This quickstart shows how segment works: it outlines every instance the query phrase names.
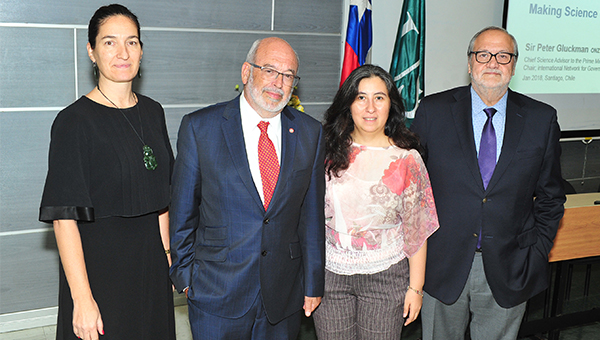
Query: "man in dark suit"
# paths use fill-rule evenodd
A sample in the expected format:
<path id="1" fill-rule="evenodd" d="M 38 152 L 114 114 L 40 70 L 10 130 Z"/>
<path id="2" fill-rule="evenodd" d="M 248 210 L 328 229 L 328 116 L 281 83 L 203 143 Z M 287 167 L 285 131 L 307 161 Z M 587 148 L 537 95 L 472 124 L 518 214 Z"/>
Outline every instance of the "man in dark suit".
<path id="1" fill-rule="evenodd" d="M 245 87 L 241 96 L 231 101 L 222 103 L 188 114 L 183 118 L 178 137 L 178 153 L 173 176 L 172 204 L 170 209 L 171 227 L 172 280 L 176 288 L 187 295 L 190 322 L 194 339 L 297 339 L 303 310 L 308 317 L 320 302 L 324 286 L 324 159 L 321 123 L 286 105 L 297 82 L 298 61 L 296 53 L 288 43 L 281 39 L 272 37 L 256 41 L 250 50 L 241 72 Z"/>
<path id="2" fill-rule="evenodd" d="M 439 230 L 429 238 L 422 318 L 423 322 L 423 339 L 462 340 L 470 320 L 471 339 L 516 339 L 528 299 L 547 288 L 549 271 L 548 256 L 564 210 L 563 205 L 565 198 L 561 184 L 559 129 L 556 112 L 552 107 L 510 90 L 507 85 L 514 74 L 518 53 L 516 39 L 502 28 L 488 27 L 477 33 L 471 41 L 468 51 L 468 67 L 472 86 L 460 87 L 426 97 L 421 102 L 411 129 L 418 134 L 425 153 L 440 224 Z"/>

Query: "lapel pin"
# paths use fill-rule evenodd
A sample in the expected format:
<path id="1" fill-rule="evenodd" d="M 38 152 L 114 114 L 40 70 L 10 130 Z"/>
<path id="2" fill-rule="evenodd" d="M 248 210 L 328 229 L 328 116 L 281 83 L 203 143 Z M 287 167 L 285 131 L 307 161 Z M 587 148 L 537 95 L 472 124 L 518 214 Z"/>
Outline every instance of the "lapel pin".
<path id="1" fill-rule="evenodd" d="M 290 133 L 294 133 L 295 130 L 292 128 L 290 128 L 289 131 Z"/>

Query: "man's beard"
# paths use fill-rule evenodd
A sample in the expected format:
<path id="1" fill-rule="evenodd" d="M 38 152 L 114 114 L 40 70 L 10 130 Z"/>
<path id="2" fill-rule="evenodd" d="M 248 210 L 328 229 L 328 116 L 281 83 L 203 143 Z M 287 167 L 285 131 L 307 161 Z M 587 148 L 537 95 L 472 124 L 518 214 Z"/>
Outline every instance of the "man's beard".
<path id="1" fill-rule="evenodd" d="M 275 87 L 264 87 L 261 89 L 254 86 L 253 78 L 251 73 L 250 77 L 246 86 L 249 91 L 250 96 L 256 105 L 260 107 L 261 109 L 271 113 L 277 114 L 280 113 L 290 100 L 291 96 L 291 90 L 286 99 L 284 96 L 285 94 L 283 90 Z M 271 102 L 262 95 L 266 91 L 277 93 L 281 95 L 282 99 L 278 102 Z"/>

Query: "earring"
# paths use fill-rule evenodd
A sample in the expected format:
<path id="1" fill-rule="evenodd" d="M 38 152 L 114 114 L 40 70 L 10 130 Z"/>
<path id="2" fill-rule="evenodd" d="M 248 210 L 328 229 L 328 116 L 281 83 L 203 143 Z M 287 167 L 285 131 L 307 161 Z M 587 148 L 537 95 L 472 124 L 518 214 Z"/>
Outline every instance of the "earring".
<path id="1" fill-rule="evenodd" d="M 141 59 L 140 59 L 138 71 L 137 77 L 140 78 L 141 78 L 141 66 L 142 62 Z"/>
<path id="2" fill-rule="evenodd" d="M 99 76 L 98 75 L 98 69 L 96 61 L 95 63 L 94 61 L 92 65 L 93 69 L 93 74 L 96 80 L 98 80 Z"/>

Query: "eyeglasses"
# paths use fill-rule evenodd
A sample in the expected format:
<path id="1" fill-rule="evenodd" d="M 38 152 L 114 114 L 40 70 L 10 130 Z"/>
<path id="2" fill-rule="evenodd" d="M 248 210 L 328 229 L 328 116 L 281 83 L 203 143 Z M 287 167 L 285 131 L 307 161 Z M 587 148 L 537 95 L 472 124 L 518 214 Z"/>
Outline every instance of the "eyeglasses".
<path id="1" fill-rule="evenodd" d="M 283 84 L 290 87 L 294 87 L 299 83 L 300 77 L 290 73 L 283 73 L 276 70 L 272 68 L 264 66 L 260 66 L 252 63 L 248 63 L 253 67 L 258 68 L 262 71 L 263 78 L 268 81 L 275 81 L 279 75 L 281 75 Z"/>
<path id="2" fill-rule="evenodd" d="M 503 65 L 509 64 L 512 60 L 513 57 L 517 58 L 517 55 L 512 53 L 504 52 L 499 52 L 495 54 L 487 51 L 470 51 L 469 55 L 475 54 L 475 60 L 480 63 L 484 64 L 490 62 L 492 57 L 494 57 L 497 63 Z"/>

